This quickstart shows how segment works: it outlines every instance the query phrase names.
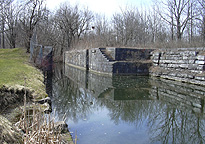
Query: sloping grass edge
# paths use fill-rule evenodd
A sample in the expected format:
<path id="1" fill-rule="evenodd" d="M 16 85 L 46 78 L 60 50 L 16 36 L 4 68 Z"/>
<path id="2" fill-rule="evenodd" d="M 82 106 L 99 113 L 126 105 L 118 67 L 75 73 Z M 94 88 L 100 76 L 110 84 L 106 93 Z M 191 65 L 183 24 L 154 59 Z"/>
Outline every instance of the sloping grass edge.
<path id="1" fill-rule="evenodd" d="M 29 54 L 27 54 L 25 49 L 20 48 L 17 48 L 13 49 L 0 49 L 0 87 L 6 86 L 7 87 L 12 87 L 24 86 L 34 91 L 34 94 L 35 98 L 40 99 L 46 97 L 47 97 L 47 95 L 45 91 L 45 87 L 44 82 L 43 84 L 44 78 L 42 72 L 33 66 L 29 63 Z"/>

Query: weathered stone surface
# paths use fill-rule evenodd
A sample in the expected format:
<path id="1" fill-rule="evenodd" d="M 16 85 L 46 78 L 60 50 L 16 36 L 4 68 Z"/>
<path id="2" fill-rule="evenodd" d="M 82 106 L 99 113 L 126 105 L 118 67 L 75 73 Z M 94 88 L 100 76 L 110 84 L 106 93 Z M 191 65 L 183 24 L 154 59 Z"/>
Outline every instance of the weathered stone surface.
<path id="1" fill-rule="evenodd" d="M 198 54 L 197 59 L 200 60 L 204 61 L 205 59 L 205 55 L 199 55 Z"/>
<path id="2" fill-rule="evenodd" d="M 199 65 L 195 64 L 189 64 L 188 69 L 193 70 L 194 69 L 198 69 L 199 67 Z M 201 67 L 200 66 L 200 68 L 201 68 Z"/>
<path id="3" fill-rule="evenodd" d="M 176 48 L 174 49 L 162 49 L 157 51 L 154 51 L 150 54 L 152 54 L 151 58 L 154 64 L 150 70 L 150 74 L 153 76 L 156 76 L 168 79 L 170 79 L 184 82 L 193 83 L 199 85 L 205 85 L 205 75 L 203 75 L 203 74 L 205 70 L 205 48 Z M 158 58 L 155 55 L 160 56 L 159 52 L 160 50 L 161 56 L 162 57 Z"/>
<path id="4" fill-rule="evenodd" d="M 205 71 L 205 65 L 197 65 L 197 68 L 196 69 L 201 71 Z"/>
<path id="5" fill-rule="evenodd" d="M 158 63 L 160 61 L 157 59 L 153 59 L 154 64 L 155 63 Z"/>
<path id="6" fill-rule="evenodd" d="M 201 109 L 202 108 L 201 104 L 197 103 L 192 103 L 193 106 Z"/>
<path id="7" fill-rule="evenodd" d="M 64 55 L 65 55 L 64 62 L 67 64 L 80 67 L 94 72 L 102 73 L 111 75 L 116 74 L 120 75 L 121 74 L 141 74 L 148 75 L 149 73 L 149 67 L 151 66 L 151 62 L 147 62 L 145 61 L 150 60 L 150 53 L 154 50 L 152 49 L 146 49 L 140 48 L 136 49 L 130 48 L 93 48 L 88 50 L 74 51 L 65 52 Z M 139 65 L 140 62 L 140 67 Z"/>
<path id="8" fill-rule="evenodd" d="M 150 93 L 153 99 L 158 99 L 166 101 L 184 109 L 185 110 L 190 109 L 188 110 L 193 111 L 196 107 L 196 110 L 197 108 L 199 113 L 204 113 L 204 99 L 205 91 L 204 86 L 192 85 L 193 84 L 181 83 L 181 82 L 164 79 L 158 79 L 153 77 L 153 81 L 151 78 L 150 82 L 152 89 Z"/>
<path id="9" fill-rule="evenodd" d="M 47 98 L 44 98 L 40 100 L 36 101 L 37 103 L 42 104 L 47 103 L 51 105 L 51 101 L 50 97 L 45 97 Z"/>
<path id="10" fill-rule="evenodd" d="M 41 106 L 44 107 L 44 113 L 48 114 L 52 112 L 52 108 L 50 104 L 46 103 L 45 103 Z"/>
<path id="11" fill-rule="evenodd" d="M 199 74 L 195 76 L 195 79 L 198 80 L 205 81 L 205 74 Z"/>
<path id="12" fill-rule="evenodd" d="M 205 61 L 200 60 L 196 60 L 195 63 L 197 64 L 204 65 L 205 63 Z"/>
<path id="13" fill-rule="evenodd" d="M 64 62 L 68 64 L 71 64 L 82 67 L 82 68 L 86 68 L 86 50 L 77 50 L 73 51 L 66 51 L 64 54 Z"/>
<path id="14" fill-rule="evenodd" d="M 61 134 L 69 132 L 68 131 L 68 125 L 64 122 L 66 121 L 59 121 L 55 123 L 54 124 L 54 128 L 55 132 L 60 133 Z"/>

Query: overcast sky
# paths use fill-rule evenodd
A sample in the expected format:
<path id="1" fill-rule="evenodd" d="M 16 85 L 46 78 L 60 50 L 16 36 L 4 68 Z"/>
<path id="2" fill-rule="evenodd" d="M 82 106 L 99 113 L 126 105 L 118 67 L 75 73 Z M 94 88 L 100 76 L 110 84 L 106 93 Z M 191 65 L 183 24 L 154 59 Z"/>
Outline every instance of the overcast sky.
<path id="1" fill-rule="evenodd" d="M 46 0 L 48 8 L 53 9 L 53 10 L 61 4 L 59 3 L 68 2 L 72 5 L 79 4 L 80 6 L 84 6 L 89 8 L 88 9 L 94 12 L 104 14 L 109 17 L 113 15 L 116 12 L 120 11 L 120 7 L 124 8 L 126 5 L 131 6 L 135 6 L 141 8 L 139 7 L 144 6 L 149 7 L 151 4 L 152 0 Z"/>

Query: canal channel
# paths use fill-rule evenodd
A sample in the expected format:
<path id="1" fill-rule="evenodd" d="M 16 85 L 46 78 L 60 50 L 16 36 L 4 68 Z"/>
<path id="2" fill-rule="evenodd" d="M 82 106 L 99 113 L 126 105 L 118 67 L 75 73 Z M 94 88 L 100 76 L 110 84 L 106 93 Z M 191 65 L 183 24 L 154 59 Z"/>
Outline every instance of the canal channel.
<path id="1" fill-rule="evenodd" d="M 161 143 L 168 144 L 170 143 L 175 144 L 181 143 L 182 144 L 200 144 L 205 143 L 205 109 L 204 105 L 205 99 L 205 87 L 203 86 L 195 85 L 162 79 L 153 78 L 146 76 L 112 76 L 101 75 L 74 68 L 66 65 L 64 66 L 56 64 L 52 75 L 47 81 L 47 91 L 51 97 L 52 101 L 53 116 L 55 117 L 56 121 L 65 120 L 74 140 L 77 135 L 77 143 L 80 144 L 163 144 Z"/>

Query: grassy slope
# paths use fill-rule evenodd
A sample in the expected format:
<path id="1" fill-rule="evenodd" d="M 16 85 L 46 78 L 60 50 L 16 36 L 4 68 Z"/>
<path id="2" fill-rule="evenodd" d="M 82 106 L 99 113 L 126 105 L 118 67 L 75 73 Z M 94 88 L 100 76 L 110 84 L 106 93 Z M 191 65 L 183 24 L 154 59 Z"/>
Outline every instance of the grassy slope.
<path id="1" fill-rule="evenodd" d="M 41 72 L 37 69 L 29 64 L 28 59 L 29 61 L 29 55 L 27 54 L 26 53 L 24 49 L 16 48 L 14 49 L 0 49 L 0 87 L 2 87 L 4 85 L 12 86 L 19 85 L 23 85 L 25 84 L 25 80 L 24 80 L 26 77 L 26 86 L 32 88 L 38 96 L 41 96 L 39 98 L 43 97 L 48 94 L 45 93 L 45 87 L 43 83 L 43 76 Z M 73 144 L 72 139 L 69 133 L 62 135 L 63 136 L 62 138 L 67 141 L 68 144 Z M 0 118 L 1 120 L 1 115 L 0 114 Z M 1 125 L 1 121 L 0 122 L 0 127 Z"/>
<path id="2" fill-rule="evenodd" d="M 4 85 L 14 86 L 17 85 L 25 85 L 25 80 L 26 82 L 26 87 L 29 87 L 33 89 L 37 95 L 41 97 L 46 95 L 45 91 L 45 87 L 43 83 L 43 76 L 41 72 L 37 69 L 29 64 L 29 55 L 27 54 L 26 53 L 24 49 L 16 48 L 14 49 L 0 49 L 0 87 L 2 87 Z"/>

